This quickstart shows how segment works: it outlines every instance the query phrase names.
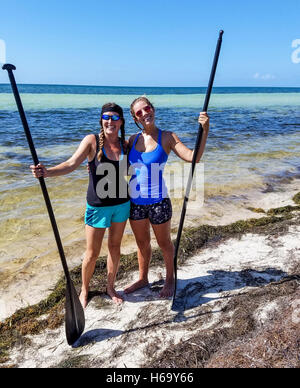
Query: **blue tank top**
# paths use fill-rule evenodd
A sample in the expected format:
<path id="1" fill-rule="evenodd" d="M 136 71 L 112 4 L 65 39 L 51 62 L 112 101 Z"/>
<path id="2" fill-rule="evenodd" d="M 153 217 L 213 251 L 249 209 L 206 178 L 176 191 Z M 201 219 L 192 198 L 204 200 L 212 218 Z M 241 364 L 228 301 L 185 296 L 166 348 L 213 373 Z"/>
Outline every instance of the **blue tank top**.
<path id="1" fill-rule="evenodd" d="M 163 148 L 161 144 L 162 135 L 162 131 L 159 129 L 158 142 L 157 147 L 151 152 L 138 152 L 135 147 L 140 134 L 137 135 L 129 154 L 130 173 L 132 174 L 129 184 L 129 191 L 131 200 L 134 204 L 141 205 L 148 205 L 157 203 L 168 197 L 167 187 L 163 178 L 163 171 L 168 158 L 168 155 Z"/>

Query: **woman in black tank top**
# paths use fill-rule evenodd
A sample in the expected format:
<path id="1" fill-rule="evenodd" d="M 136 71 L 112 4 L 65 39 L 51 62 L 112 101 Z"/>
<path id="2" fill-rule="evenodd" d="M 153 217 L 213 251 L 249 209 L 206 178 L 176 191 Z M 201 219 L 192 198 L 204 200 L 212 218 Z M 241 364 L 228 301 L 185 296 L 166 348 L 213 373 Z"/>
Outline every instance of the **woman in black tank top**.
<path id="1" fill-rule="evenodd" d="M 105 230 L 109 227 L 107 267 L 108 274 L 107 281 L 107 293 L 115 303 L 121 303 L 123 299 L 116 291 L 114 285 L 120 259 L 120 247 L 125 227 L 130 211 L 130 203 L 128 195 L 127 181 L 123 175 L 127 175 L 127 164 L 125 156 L 127 152 L 127 144 L 125 140 L 125 122 L 122 108 L 114 103 L 107 103 L 102 108 L 100 121 L 101 129 L 100 134 L 94 135 L 89 135 L 84 138 L 76 151 L 70 159 L 52 168 L 47 168 L 43 165 L 30 166 L 33 174 L 36 178 L 45 177 L 54 177 L 69 174 L 82 164 L 87 157 L 89 164 L 89 183 L 87 195 L 87 207 L 85 221 L 87 247 L 82 266 L 82 286 L 80 300 L 84 308 L 88 305 L 88 298 L 89 284 L 95 269 L 96 261 L 99 257 Z M 106 189 L 112 185 L 114 195 L 110 195 L 111 191 Z M 121 130 L 121 138 L 117 137 Z"/>

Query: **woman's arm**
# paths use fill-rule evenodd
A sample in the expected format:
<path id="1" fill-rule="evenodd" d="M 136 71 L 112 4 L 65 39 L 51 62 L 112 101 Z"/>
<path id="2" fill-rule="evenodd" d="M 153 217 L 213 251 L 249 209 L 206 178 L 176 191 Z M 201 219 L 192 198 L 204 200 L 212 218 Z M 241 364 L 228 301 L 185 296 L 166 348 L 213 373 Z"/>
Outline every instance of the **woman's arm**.
<path id="1" fill-rule="evenodd" d="M 44 178 L 48 177 L 52 177 L 65 175 L 70 173 L 76 169 L 89 155 L 91 152 L 93 135 L 88 135 L 83 139 L 78 148 L 71 158 L 64 162 L 54 167 L 48 169 L 41 163 L 36 166 L 32 165 L 30 166 L 33 175 L 37 178 L 44 177 Z"/>
<path id="2" fill-rule="evenodd" d="M 185 146 L 181 141 L 178 136 L 174 133 L 170 132 L 169 135 L 169 142 L 170 148 L 176 155 L 182 159 L 187 162 L 192 162 L 194 153 L 194 151 Z M 201 145 L 198 152 L 196 162 L 198 163 L 203 155 L 208 135 L 209 129 L 209 118 L 206 112 L 201 112 L 198 120 L 199 124 L 201 124 L 203 128 L 203 134 L 202 138 Z"/>

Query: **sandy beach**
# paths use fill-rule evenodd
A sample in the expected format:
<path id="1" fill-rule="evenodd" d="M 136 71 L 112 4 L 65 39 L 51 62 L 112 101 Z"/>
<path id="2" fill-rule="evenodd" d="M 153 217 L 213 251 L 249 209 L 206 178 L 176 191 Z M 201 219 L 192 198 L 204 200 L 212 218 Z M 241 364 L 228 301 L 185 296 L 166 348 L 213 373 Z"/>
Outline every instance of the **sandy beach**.
<path id="1" fill-rule="evenodd" d="M 164 272 L 161 265 L 153 264 L 150 273 L 150 286 L 129 295 L 123 295 L 123 288 L 138 277 L 137 270 L 126 273 L 117 283 L 117 289 L 124 297 L 124 303 L 117 307 L 101 292 L 95 293 L 86 310 L 86 328 L 81 338 L 71 348 L 66 344 L 63 321 L 53 329 L 47 328 L 51 319 L 51 312 L 35 318 L 26 318 L 28 329 L 16 328 L 24 318 L 11 318 L 10 322 L 19 332 L 2 363 L 2 367 L 32 368 L 57 367 L 99 367 L 103 368 L 146 367 L 221 367 L 225 366 L 268 367 L 299 367 L 299 349 L 300 323 L 299 305 L 300 297 L 299 280 L 300 244 L 299 209 L 291 199 L 287 199 L 279 204 L 287 206 L 285 211 L 281 210 L 268 215 L 259 213 L 259 219 L 252 218 L 249 222 L 252 232 L 244 232 L 240 222 L 222 226 L 217 235 L 207 239 L 200 249 L 188 248 L 198 244 L 200 230 L 194 229 L 186 234 L 183 243 L 187 252 L 187 258 L 180 264 L 178 272 L 178 288 L 175 311 L 171 311 L 171 300 L 159 300 L 158 294 L 162 286 Z M 22 331 L 34 332 L 34 320 L 48 323 L 44 329 L 38 329 L 36 334 L 21 335 Z M 1 341 L 7 334 L 8 318 L 2 325 Z M 231 228 L 237 231 L 226 236 L 226 230 Z M 212 345 L 211 340 L 217 336 L 218 340 Z M 273 331 L 273 341 L 268 337 Z M 292 203 L 295 208 L 291 210 Z"/>

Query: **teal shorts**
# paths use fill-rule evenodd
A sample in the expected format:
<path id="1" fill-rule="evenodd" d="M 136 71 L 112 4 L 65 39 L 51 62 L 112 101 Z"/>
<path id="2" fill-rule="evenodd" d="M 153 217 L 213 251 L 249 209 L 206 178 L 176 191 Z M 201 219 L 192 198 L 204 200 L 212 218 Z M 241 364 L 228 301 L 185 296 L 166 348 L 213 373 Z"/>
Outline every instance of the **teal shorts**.
<path id="1" fill-rule="evenodd" d="M 99 207 L 94 207 L 87 204 L 85 216 L 85 224 L 95 228 L 106 228 L 110 227 L 112 222 L 115 223 L 120 223 L 124 222 L 129 218 L 130 212 L 130 201 L 119 205 Z"/>

